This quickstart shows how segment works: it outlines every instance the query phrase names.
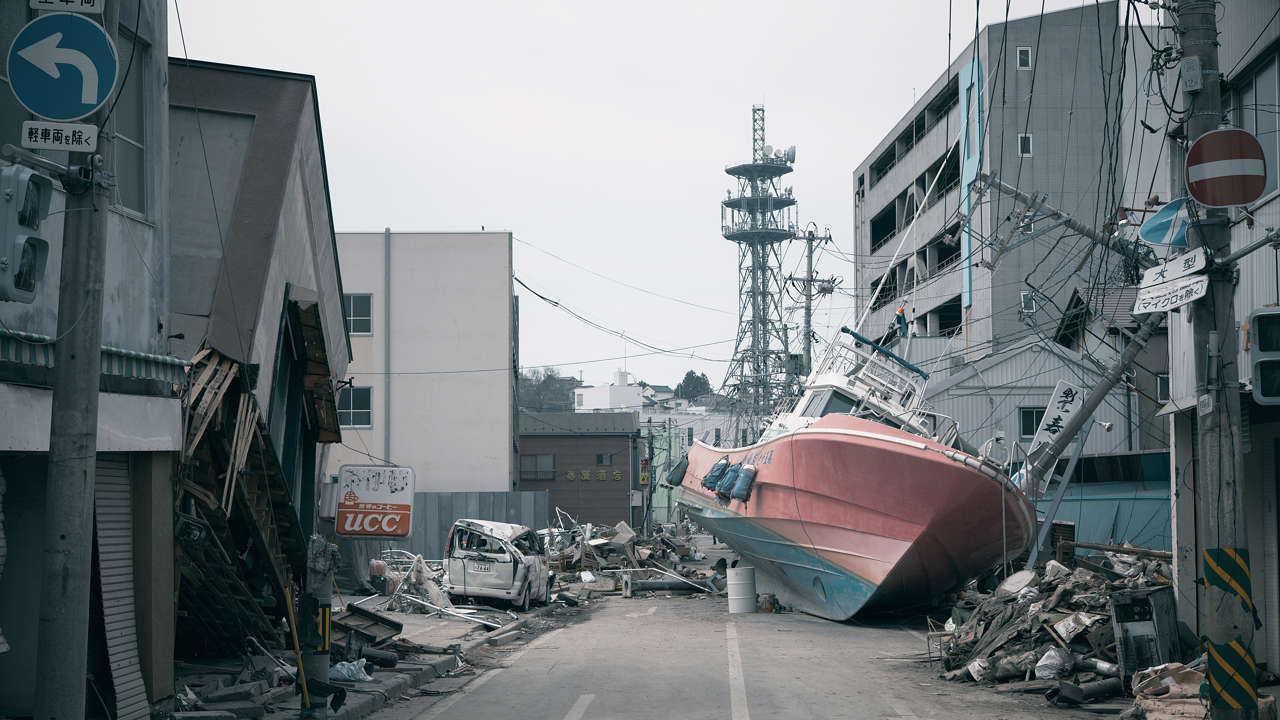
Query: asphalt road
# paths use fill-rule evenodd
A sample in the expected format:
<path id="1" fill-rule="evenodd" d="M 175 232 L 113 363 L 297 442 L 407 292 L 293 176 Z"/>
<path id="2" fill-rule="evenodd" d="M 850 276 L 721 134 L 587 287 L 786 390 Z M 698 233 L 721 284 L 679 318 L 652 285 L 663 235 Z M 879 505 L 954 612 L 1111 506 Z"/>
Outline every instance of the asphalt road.
<path id="1" fill-rule="evenodd" d="M 999 695 L 984 689 L 942 681 L 933 669 L 916 661 L 924 649 L 923 636 L 911 628 L 841 624 L 797 614 L 728 615 L 724 598 L 659 597 L 627 599 L 612 597 L 593 607 L 588 619 L 549 632 L 496 658 L 501 666 L 482 671 L 458 692 L 434 698 L 419 698 L 387 709 L 375 716 L 379 720 L 448 720 L 516 718 L 523 720 L 581 720 L 588 718 L 774 720 L 789 718 L 961 718 L 1079 718 L 1095 716 L 1050 708 L 1041 697 Z"/>

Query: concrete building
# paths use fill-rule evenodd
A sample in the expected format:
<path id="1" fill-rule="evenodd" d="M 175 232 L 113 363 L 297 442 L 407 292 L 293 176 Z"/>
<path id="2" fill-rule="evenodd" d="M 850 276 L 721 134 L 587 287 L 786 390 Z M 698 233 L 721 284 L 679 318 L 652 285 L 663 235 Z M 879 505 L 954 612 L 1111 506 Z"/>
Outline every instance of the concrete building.
<path id="1" fill-rule="evenodd" d="M 415 469 L 416 491 L 510 491 L 518 488 L 516 400 L 518 364 L 518 325 L 516 300 L 512 291 L 512 237 L 510 232 L 450 233 L 398 233 L 388 230 L 376 233 L 339 233 L 338 245 L 343 267 L 347 321 L 351 329 L 354 360 L 348 373 L 352 384 L 339 392 L 339 412 L 346 441 L 330 455 L 327 473 L 335 476 L 343 464 L 381 464 L 384 460 Z"/>
<path id="2" fill-rule="evenodd" d="M 1241 335 L 1238 354 L 1243 421 L 1238 438 L 1244 457 L 1244 466 L 1233 470 L 1244 487 L 1253 599 L 1263 626 L 1254 634 L 1253 649 L 1256 660 L 1274 670 L 1280 666 L 1280 543 L 1280 521 L 1276 515 L 1280 492 L 1280 413 L 1275 406 L 1255 403 L 1250 388 L 1262 380 L 1255 375 L 1251 355 L 1255 347 L 1250 317 L 1256 310 L 1280 304 L 1280 268 L 1275 250 L 1265 247 L 1239 262 L 1234 307 Z M 1280 137 L 1275 110 L 1280 100 L 1280 22 L 1276 22 L 1274 0 L 1244 0 L 1228 5 L 1218 18 L 1219 62 L 1227 88 L 1222 100 L 1229 122 L 1256 134 L 1264 149 L 1267 177 L 1263 196 L 1245 209 L 1231 209 L 1231 250 L 1238 251 L 1280 225 L 1280 190 L 1277 183 L 1277 161 L 1280 157 Z M 1198 389 L 1193 355 L 1204 350 L 1193 347 L 1189 312 L 1169 313 L 1171 401 L 1161 412 L 1170 418 L 1172 441 L 1174 564 L 1179 616 L 1199 637 L 1209 608 L 1203 583 L 1202 550 L 1218 545 L 1206 536 L 1216 520 L 1197 514 L 1197 496 L 1219 491 L 1197 479 L 1194 460 Z M 1177 128 L 1170 134 L 1180 166 L 1186 148 Z M 1173 196 L 1186 194 L 1180 186 Z M 1176 46 L 1175 38 L 1164 39 Z"/>
<path id="3" fill-rule="evenodd" d="M 641 483 L 637 414 L 631 411 L 588 413 L 521 413 L 520 418 L 520 481 L 523 490 L 548 490 L 551 508 L 558 507 L 580 522 L 606 525 L 626 521 L 634 526 L 643 520 L 646 496 L 653 482 Z M 633 490 L 639 501 L 633 503 Z"/>
<path id="4" fill-rule="evenodd" d="M 1139 91 L 1150 53 L 1142 42 L 1132 43 L 1121 53 L 1117 3 L 1104 3 L 994 24 L 983 29 L 853 172 L 858 318 L 869 307 L 861 332 L 886 343 L 931 373 L 925 402 L 959 421 L 962 436 L 976 446 L 999 434 L 1024 446 L 1058 379 L 1087 387 L 1100 373 L 1096 358 L 1053 342 L 1061 319 L 1077 289 L 1134 282 L 1123 258 L 1090 250 L 1090 244 L 1033 214 L 1024 215 L 1012 199 L 973 183 L 980 173 L 992 174 L 1093 227 L 1115 224 L 1119 207 L 1141 207 L 1150 193 L 1166 197 L 1167 174 L 1160 161 L 1161 142 L 1149 140 L 1139 121 L 1162 107 Z M 1167 371 L 1157 352 L 1127 389 L 1118 389 L 1101 410 L 1120 431 L 1091 433 L 1085 455 L 1163 452 L 1167 445 L 1162 423 L 1138 411 Z M 910 338 L 901 337 L 895 315 L 901 308 Z M 1097 63 L 1117 71 L 1102 75 Z"/>
<path id="5" fill-rule="evenodd" d="M 107 212 L 101 378 L 96 478 L 96 538 L 100 547 L 91 598 L 90 663 L 87 672 L 111 704 L 111 717 L 147 718 L 150 702 L 173 694 L 173 472 L 182 443 L 182 408 L 174 387 L 184 382 L 186 362 L 171 355 L 169 256 L 167 17 L 165 3 L 121 0 L 118 48 L 122 68 L 132 55 L 132 69 L 123 79 L 108 130 L 114 134 L 114 167 L 102 168 L 116 176 L 117 188 Z M 49 213 L 38 230 L 50 247 L 44 276 L 33 303 L 0 302 L 0 614 L 0 681 L 0 716 L 29 716 L 34 712 L 44 523 L 46 492 L 54 352 L 56 343 L 65 196 L 55 179 Z M 23 122 L 34 118 L 16 101 L 5 77 L 0 82 L 0 138 L 17 146 Z M 0 4 L 0 44 L 8 48 L 23 25 L 40 14 L 25 2 Z M 65 165 L 67 153 L 44 151 L 48 158 Z M 113 613 L 103 618 L 104 601 Z"/>

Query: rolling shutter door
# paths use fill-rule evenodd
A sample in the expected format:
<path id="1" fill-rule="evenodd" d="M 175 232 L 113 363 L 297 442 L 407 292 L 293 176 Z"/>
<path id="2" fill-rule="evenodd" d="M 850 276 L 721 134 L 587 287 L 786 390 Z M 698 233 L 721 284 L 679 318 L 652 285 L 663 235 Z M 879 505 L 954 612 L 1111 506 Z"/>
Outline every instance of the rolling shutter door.
<path id="1" fill-rule="evenodd" d="M 116 720 L 148 720 L 150 711 L 145 685 L 141 677 L 136 628 L 133 565 L 132 497 L 128 455 L 99 455 L 96 465 L 95 500 L 95 523 L 98 546 L 99 570 L 101 579 L 106 642 L 116 700 Z"/>

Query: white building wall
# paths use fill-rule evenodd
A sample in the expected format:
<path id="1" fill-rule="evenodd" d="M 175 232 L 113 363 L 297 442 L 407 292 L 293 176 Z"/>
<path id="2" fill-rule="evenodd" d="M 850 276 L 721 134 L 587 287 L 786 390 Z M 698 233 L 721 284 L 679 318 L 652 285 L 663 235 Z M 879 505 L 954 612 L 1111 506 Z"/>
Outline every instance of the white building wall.
<path id="1" fill-rule="evenodd" d="M 372 294 L 372 333 L 351 336 L 354 359 L 348 372 L 354 386 L 372 388 L 372 425 L 366 428 L 343 428 L 343 445 L 334 447 L 326 468 L 334 475 L 342 464 L 377 464 L 382 458 L 415 469 L 417 491 L 504 491 L 514 489 L 515 419 L 513 405 L 514 326 L 513 322 L 511 233 L 505 232 L 463 233 L 391 233 L 390 282 L 391 314 L 389 327 L 386 310 L 388 264 L 384 252 L 384 232 L 339 234 L 337 238 L 346 294 Z"/>
<path id="2" fill-rule="evenodd" d="M 644 402 L 642 395 L 643 388 L 638 385 L 610 385 L 575 388 L 575 411 L 589 411 L 615 409 L 640 410 Z M 581 402 L 577 401 L 581 396 Z"/>

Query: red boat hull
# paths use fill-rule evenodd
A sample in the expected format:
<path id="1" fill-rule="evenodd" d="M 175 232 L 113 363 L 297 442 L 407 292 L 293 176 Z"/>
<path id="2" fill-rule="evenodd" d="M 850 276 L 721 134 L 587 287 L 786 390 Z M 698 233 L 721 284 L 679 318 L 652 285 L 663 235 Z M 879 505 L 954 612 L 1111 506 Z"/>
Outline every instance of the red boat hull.
<path id="1" fill-rule="evenodd" d="M 828 415 L 807 428 L 742 448 L 723 450 L 699 443 L 693 445 L 678 501 L 705 527 L 719 536 L 772 581 L 782 600 L 804 611 L 842 621 L 863 609 L 900 607 L 928 602 L 1027 547 L 1034 531 L 1033 511 L 1026 497 L 1001 474 L 966 454 L 874 422 L 845 415 Z M 758 468 L 750 501 L 724 501 L 701 485 L 701 479 L 721 457 L 734 463 L 745 462 Z"/>

